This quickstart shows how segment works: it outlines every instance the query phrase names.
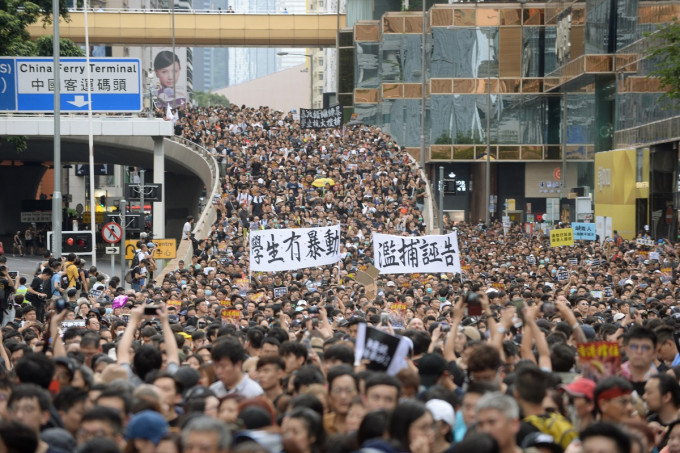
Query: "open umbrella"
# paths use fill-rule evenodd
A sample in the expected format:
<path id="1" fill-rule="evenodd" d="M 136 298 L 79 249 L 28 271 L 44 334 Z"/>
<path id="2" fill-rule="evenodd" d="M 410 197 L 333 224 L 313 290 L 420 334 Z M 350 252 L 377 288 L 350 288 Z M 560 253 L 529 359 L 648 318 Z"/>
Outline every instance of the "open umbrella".
<path id="1" fill-rule="evenodd" d="M 321 178 L 317 179 L 312 182 L 312 186 L 319 187 L 323 187 L 327 184 L 331 185 L 332 187 L 335 183 L 334 179 L 329 178 Z"/>

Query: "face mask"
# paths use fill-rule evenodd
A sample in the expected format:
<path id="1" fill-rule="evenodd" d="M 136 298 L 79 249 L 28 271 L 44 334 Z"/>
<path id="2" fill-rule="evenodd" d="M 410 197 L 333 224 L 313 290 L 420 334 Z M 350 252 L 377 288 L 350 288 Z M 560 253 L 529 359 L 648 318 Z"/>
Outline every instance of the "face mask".
<path id="1" fill-rule="evenodd" d="M 208 296 L 212 295 L 212 290 L 205 290 L 205 295 Z"/>
<path id="2" fill-rule="evenodd" d="M 108 306 L 105 310 L 106 314 L 112 314 L 113 312 L 113 308 L 109 307 Z"/>
<path id="3" fill-rule="evenodd" d="M 181 284 L 184 285 L 188 284 L 187 283 L 187 280 L 181 280 Z"/>
<path id="4" fill-rule="evenodd" d="M 195 269 L 199 270 L 201 269 L 201 265 L 199 264 L 198 263 L 195 267 Z"/>
<path id="5" fill-rule="evenodd" d="M 557 272 L 554 268 L 551 272 L 554 276 Z"/>
<path id="6" fill-rule="evenodd" d="M 432 288 L 427 288 L 426 291 L 428 293 L 432 293 L 433 289 L 432 291 Z"/>

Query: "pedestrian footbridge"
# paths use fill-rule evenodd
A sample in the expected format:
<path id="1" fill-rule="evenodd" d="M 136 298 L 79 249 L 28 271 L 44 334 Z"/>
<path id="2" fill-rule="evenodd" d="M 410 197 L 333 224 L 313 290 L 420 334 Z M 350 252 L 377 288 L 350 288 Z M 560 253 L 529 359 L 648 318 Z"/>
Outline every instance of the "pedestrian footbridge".
<path id="1" fill-rule="evenodd" d="M 346 14 L 228 14 L 222 11 L 174 11 L 174 28 L 175 44 L 179 46 L 238 47 L 335 47 L 337 30 L 346 26 Z M 107 10 L 88 12 L 88 31 L 90 44 L 122 45 L 168 45 L 172 42 L 173 28 L 173 14 L 168 11 Z M 71 11 L 68 22 L 61 19 L 60 35 L 80 44 L 85 43 L 85 16 L 83 12 Z M 36 23 L 27 28 L 32 39 L 52 34 L 52 27 L 44 27 L 42 23 Z"/>

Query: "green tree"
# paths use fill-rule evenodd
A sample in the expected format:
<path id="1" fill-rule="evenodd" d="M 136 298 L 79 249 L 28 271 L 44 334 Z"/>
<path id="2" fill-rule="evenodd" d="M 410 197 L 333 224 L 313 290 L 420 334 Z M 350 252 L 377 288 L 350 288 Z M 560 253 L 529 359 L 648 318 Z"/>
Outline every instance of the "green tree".
<path id="1" fill-rule="evenodd" d="M 658 31 L 647 36 L 653 42 L 647 57 L 655 61 L 654 70 L 650 71 L 650 76 L 657 77 L 660 81 L 661 87 L 667 90 L 662 97 L 662 99 L 667 99 L 675 103 L 680 100 L 680 25 L 675 17 L 667 24 L 659 27 Z"/>
<path id="2" fill-rule="evenodd" d="M 0 0 L 0 55 L 11 56 L 53 56 L 52 44 L 53 40 L 52 36 L 43 36 L 32 42 L 26 27 L 41 21 L 45 28 L 52 23 L 52 0 L 37 0 L 31 1 L 9 0 Z M 60 39 L 60 56 L 82 56 L 83 52 L 75 43 L 67 39 Z M 23 136 L 11 136 L 6 139 L 19 153 L 27 148 L 27 138 Z M 68 20 L 67 0 L 59 0 L 59 15 Z"/>
<path id="3" fill-rule="evenodd" d="M 85 56 L 85 53 L 82 48 L 69 39 L 60 38 L 60 56 L 65 57 L 78 57 Z M 53 56 L 53 35 L 39 37 L 35 42 L 36 46 L 36 55 L 41 56 Z"/>
<path id="4" fill-rule="evenodd" d="M 197 91 L 193 92 L 194 101 L 201 107 L 219 106 L 226 107 L 230 107 L 230 102 L 225 96 L 214 93 Z"/>
<path id="5" fill-rule="evenodd" d="M 37 44 L 31 41 L 26 27 L 41 21 L 46 26 L 52 23 L 52 0 L 37 0 L 31 1 L 9 0 L 0 0 L 0 55 L 13 56 L 37 56 Z M 59 13 L 61 17 L 68 19 L 67 0 L 59 0 Z"/>

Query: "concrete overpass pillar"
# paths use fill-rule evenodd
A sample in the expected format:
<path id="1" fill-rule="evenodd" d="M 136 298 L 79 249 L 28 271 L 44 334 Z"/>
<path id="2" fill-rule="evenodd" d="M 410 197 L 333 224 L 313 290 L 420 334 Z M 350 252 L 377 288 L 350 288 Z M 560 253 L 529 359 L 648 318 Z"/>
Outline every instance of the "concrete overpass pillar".
<path id="1" fill-rule="evenodd" d="M 161 196 L 163 201 L 153 203 L 153 234 L 155 238 L 165 238 L 165 208 L 166 204 L 165 187 L 166 182 L 165 179 L 164 141 L 164 137 L 160 136 L 153 136 L 154 145 L 153 168 L 153 183 L 157 183 L 162 184 Z"/>

